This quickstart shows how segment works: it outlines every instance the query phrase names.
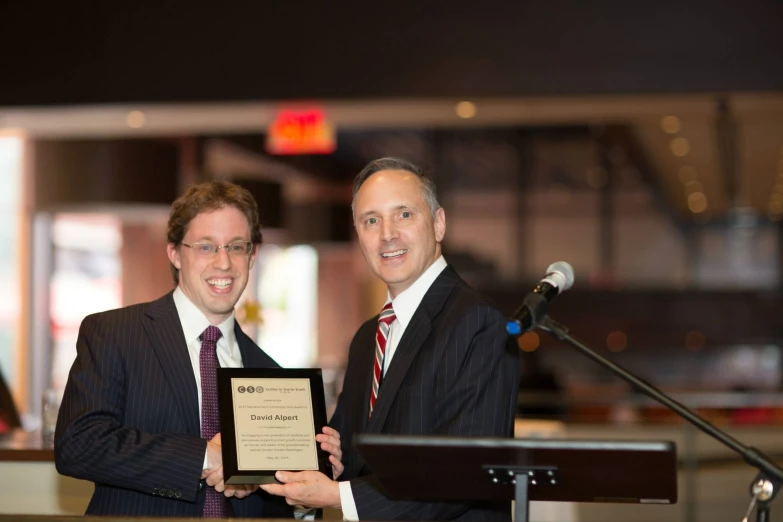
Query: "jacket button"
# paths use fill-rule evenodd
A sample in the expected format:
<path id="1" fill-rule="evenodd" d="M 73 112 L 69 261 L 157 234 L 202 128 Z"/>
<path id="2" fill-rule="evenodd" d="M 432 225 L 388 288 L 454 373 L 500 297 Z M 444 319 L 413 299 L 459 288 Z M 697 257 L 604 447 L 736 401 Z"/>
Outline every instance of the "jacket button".
<path id="1" fill-rule="evenodd" d="M 179 499 L 180 498 L 182 497 L 182 492 L 178 490 L 175 493 L 175 497 Z"/>
<path id="2" fill-rule="evenodd" d="M 174 496 L 174 490 L 170 489 L 169 489 L 167 493 L 170 498 Z"/>
<path id="3" fill-rule="evenodd" d="M 153 488 L 152 491 L 152 495 L 157 495 L 159 490 L 157 489 L 159 488 Z"/>

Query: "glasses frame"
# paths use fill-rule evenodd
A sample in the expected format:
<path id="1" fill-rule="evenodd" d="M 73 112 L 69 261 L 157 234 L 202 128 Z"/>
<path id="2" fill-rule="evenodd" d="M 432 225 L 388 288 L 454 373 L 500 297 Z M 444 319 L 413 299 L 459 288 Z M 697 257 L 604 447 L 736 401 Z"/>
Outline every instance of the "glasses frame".
<path id="1" fill-rule="evenodd" d="M 179 243 L 183 246 L 189 247 L 197 257 L 216 257 L 221 248 L 230 256 L 250 256 L 253 251 L 253 242 L 243 240 L 241 241 L 237 241 L 224 245 L 216 245 L 210 242 L 197 242 L 189 244 L 182 242 Z M 249 245 L 247 252 L 240 252 L 232 253 L 228 248 L 238 244 L 244 244 Z M 212 245 L 216 247 L 213 251 L 205 252 L 197 248 L 204 245 Z"/>

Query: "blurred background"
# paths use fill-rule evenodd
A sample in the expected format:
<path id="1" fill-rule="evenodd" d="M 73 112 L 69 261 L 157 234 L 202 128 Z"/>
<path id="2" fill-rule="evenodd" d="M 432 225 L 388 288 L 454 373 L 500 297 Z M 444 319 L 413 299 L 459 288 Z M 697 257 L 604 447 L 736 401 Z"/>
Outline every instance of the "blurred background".
<path id="1" fill-rule="evenodd" d="M 576 271 L 576 286 L 550 307 L 550 314 L 599 352 L 646 379 L 745 442 L 783 459 L 783 320 L 783 248 L 783 4 L 757 1 L 737 2 L 471 2 L 341 5 L 311 2 L 133 6 L 86 2 L 40 7 L 6 4 L 0 8 L 0 177 L 0 363 L 0 431 L 40 430 L 43 395 L 61 395 L 73 359 L 78 326 L 86 314 L 154 299 L 173 288 L 164 246 L 169 204 L 191 183 L 221 177 L 246 186 L 258 200 L 264 223 L 264 245 L 237 314 L 245 330 L 284 367 L 323 367 L 329 409 L 341 388 L 349 341 L 358 326 L 382 306 L 386 289 L 369 273 L 351 229 L 351 180 L 369 159 L 395 154 L 421 165 L 436 183 L 448 219 L 444 255 L 466 280 L 511 313 L 553 261 L 568 261 Z M 519 338 L 522 355 L 518 436 L 676 440 L 680 462 L 680 502 L 674 506 L 579 505 L 535 515 L 542 520 L 736 520 L 744 513 L 753 469 L 583 356 L 538 332 Z"/>

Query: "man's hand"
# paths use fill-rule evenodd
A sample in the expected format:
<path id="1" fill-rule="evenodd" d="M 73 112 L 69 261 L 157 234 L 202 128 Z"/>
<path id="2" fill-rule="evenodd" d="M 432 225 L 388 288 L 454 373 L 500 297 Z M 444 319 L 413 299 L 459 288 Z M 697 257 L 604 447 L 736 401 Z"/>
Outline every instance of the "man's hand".
<path id="1" fill-rule="evenodd" d="M 333 480 L 337 480 L 344 470 L 344 466 L 341 461 L 342 455 L 340 436 L 339 432 L 325 425 L 322 430 L 323 434 L 316 435 L 316 440 L 321 443 L 321 448 L 329 453 L 330 453 L 329 460 L 332 465 Z"/>
<path id="2" fill-rule="evenodd" d="M 291 472 L 277 471 L 274 477 L 283 484 L 266 484 L 259 486 L 266 492 L 275 495 L 285 497 L 288 505 L 300 505 L 311 508 L 341 508 L 340 496 L 338 483 L 330 479 L 320 472 L 314 471 Z"/>
<path id="3" fill-rule="evenodd" d="M 204 479 L 219 468 L 222 468 L 222 457 L 221 436 L 219 432 L 207 443 L 207 469 L 202 470 L 201 478 Z M 222 469 L 221 471 L 221 481 L 222 479 Z"/>
<path id="4" fill-rule="evenodd" d="M 206 477 L 207 485 L 214 487 L 216 491 L 224 493 L 226 497 L 236 496 L 234 497 L 241 499 L 258 490 L 260 486 L 256 485 L 224 485 L 223 467 L 221 466 Z"/>

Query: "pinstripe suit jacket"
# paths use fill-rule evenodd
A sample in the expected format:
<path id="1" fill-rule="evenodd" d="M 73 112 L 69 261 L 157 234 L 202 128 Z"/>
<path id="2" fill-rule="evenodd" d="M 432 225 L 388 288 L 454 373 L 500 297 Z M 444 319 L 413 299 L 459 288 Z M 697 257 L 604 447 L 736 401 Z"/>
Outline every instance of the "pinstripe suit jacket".
<path id="1" fill-rule="evenodd" d="M 360 520 L 462 520 L 511 521 L 510 502 L 478 503 L 393 501 L 386 497 L 372 472 L 352 446 L 354 434 L 363 432 L 408 435 L 435 435 L 512 437 L 519 380 L 518 349 L 505 333 L 505 317 L 467 285 L 451 267 L 447 267 L 431 285 L 407 327 L 384 377 L 370 422 L 368 416 L 377 323 L 377 316 L 364 324 L 355 335 L 351 345 L 343 390 L 330 425 L 341 432 L 345 470 L 341 480 L 349 479 Z"/>
<path id="2" fill-rule="evenodd" d="M 55 462 L 59 473 L 95 482 L 95 491 L 85 514 L 94 515 L 164 516 L 200 517 L 207 487 L 200 479 L 207 441 L 201 438 L 197 387 L 180 320 L 170 292 L 156 301 L 88 316 L 81 325 L 77 343 L 77 356 L 69 375 L 58 419 L 55 438 Z M 234 516 L 291 517 L 291 511 L 284 503 L 259 491 L 242 500 L 231 499 Z M 235 323 L 235 334 L 245 367 L 275 367 L 279 366 L 251 341 Z"/>

